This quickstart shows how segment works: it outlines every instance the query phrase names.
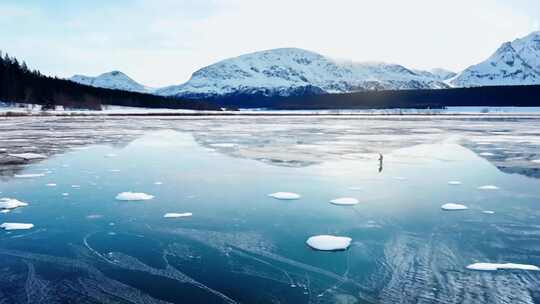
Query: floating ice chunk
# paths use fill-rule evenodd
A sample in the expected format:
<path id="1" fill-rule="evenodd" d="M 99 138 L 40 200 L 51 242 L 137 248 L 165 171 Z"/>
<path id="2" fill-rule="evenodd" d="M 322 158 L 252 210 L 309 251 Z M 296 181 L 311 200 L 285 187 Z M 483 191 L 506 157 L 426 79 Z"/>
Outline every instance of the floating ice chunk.
<path id="1" fill-rule="evenodd" d="M 495 212 L 490 210 L 485 210 L 483 211 L 482 212 L 482 213 L 487 214 L 495 214 Z"/>
<path id="2" fill-rule="evenodd" d="M 188 212 L 186 213 L 167 213 L 162 217 L 167 218 L 176 218 L 187 217 L 191 217 L 192 215 L 192 213 Z"/>
<path id="3" fill-rule="evenodd" d="M 336 205 L 355 205 L 359 203 L 358 199 L 350 197 L 341 197 L 343 198 L 339 198 L 331 200 L 330 203 Z"/>
<path id="4" fill-rule="evenodd" d="M 495 154 L 488 152 L 483 152 L 478 154 L 481 156 L 494 156 Z"/>
<path id="5" fill-rule="evenodd" d="M 213 147 L 227 148 L 231 148 L 237 146 L 237 144 L 233 143 L 214 143 L 209 145 Z"/>
<path id="6" fill-rule="evenodd" d="M 452 181 L 448 181 L 448 184 L 451 185 L 461 185 L 462 183 L 461 181 L 453 180 Z"/>
<path id="7" fill-rule="evenodd" d="M 446 211 L 455 211 L 464 210 L 468 209 L 468 207 L 462 204 L 450 203 L 448 203 L 443 205 L 442 204 L 441 209 L 442 209 Z"/>
<path id="8" fill-rule="evenodd" d="M 300 199 L 301 197 L 300 195 L 295 193 L 289 192 L 278 192 L 267 195 L 276 199 L 283 200 L 293 200 Z"/>
<path id="9" fill-rule="evenodd" d="M 2 209 L 1 211 L 0 209 L 0 213 L 8 213 L 12 210 L 8 209 Z"/>
<path id="10" fill-rule="evenodd" d="M 2 228 L 5 230 L 25 230 L 30 229 L 34 227 L 34 225 L 30 223 L 4 223 L 0 225 L 0 228 Z"/>
<path id="11" fill-rule="evenodd" d="M 62 193 L 62 196 L 69 196 L 69 193 Z"/>
<path id="12" fill-rule="evenodd" d="M 534 163 L 540 164 L 540 159 L 535 159 L 533 160 L 530 161 Z"/>
<path id="13" fill-rule="evenodd" d="M 46 156 L 41 154 L 33 153 L 21 153 L 17 154 L 7 154 L 10 156 L 20 158 L 27 160 L 44 159 L 48 157 Z"/>
<path id="14" fill-rule="evenodd" d="M 156 185 L 161 185 L 164 183 L 158 181 L 158 182 L 153 183 Z"/>
<path id="15" fill-rule="evenodd" d="M 48 187 L 55 187 L 58 185 L 55 183 L 49 183 L 45 185 Z"/>
<path id="16" fill-rule="evenodd" d="M 70 187 L 75 188 L 79 188 L 82 186 L 78 185 L 73 185 Z"/>
<path id="17" fill-rule="evenodd" d="M 0 198 L 0 209 L 14 209 L 20 207 L 28 206 L 28 203 L 22 202 L 16 199 L 8 198 Z"/>
<path id="18" fill-rule="evenodd" d="M 116 200 L 127 201 L 133 201 L 150 200 L 154 198 L 154 197 L 155 196 L 144 193 L 132 192 L 121 192 L 123 193 L 119 193 L 116 197 Z"/>
<path id="19" fill-rule="evenodd" d="M 348 237 L 344 237 L 328 235 L 316 235 L 318 236 L 313 236 L 307 239 L 306 244 L 315 250 L 330 251 L 343 250 L 347 249 L 350 245 L 352 239 Z"/>
<path id="20" fill-rule="evenodd" d="M 17 178 L 29 178 L 42 177 L 46 175 L 42 173 L 36 173 L 34 174 L 15 174 L 14 177 Z"/>
<path id="21" fill-rule="evenodd" d="M 514 269 L 519 270 L 525 270 L 540 271 L 540 268 L 536 266 L 532 265 L 525 264 L 505 263 L 502 264 L 498 263 L 476 263 L 466 266 L 466 268 L 472 270 L 489 271 L 506 270 L 510 270 Z"/>
<path id="22" fill-rule="evenodd" d="M 500 188 L 494 185 L 485 185 L 483 186 L 478 187 L 479 190 L 497 190 Z"/>

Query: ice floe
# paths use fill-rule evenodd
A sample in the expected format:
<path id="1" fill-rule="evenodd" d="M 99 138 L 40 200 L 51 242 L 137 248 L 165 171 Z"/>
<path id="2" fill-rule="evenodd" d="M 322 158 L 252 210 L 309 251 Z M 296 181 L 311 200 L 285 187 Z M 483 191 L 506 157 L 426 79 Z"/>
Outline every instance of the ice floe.
<path id="1" fill-rule="evenodd" d="M 237 146 L 237 144 L 233 143 L 213 143 L 209 145 L 213 147 L 227 148 L 231 148 Z"/>
<path id="2" fill-rule="evenodd" d="M 133 201 L 150 200 L 154 198 L 154 197 L 155 196 L 140 192 L 121 192 L 123 193 L 119 193 L 116 197 L 116 200 L 127 201 Z"/>
<path id="3" fill-rule="evenodd" d="M 69 196 L 69 193 L 62 193 L 62 196 Z"/>
<path id="4" fill-rule="evenodd" d="M 6 223 L 1 224 L 0 227 L 1 228 L 5 230 L 25 230 L 30 229 L 34 227 L 34 225 L 30 223 L 10 223 L 6 222 Z"/>
<path id="5" fill-rule="evenodd" d="M 535 159 L 533 160 L 530 161 L 534 163 L 540 164 L 540 159 Z"/>
<path id="6" fill-rule="evenodd" d="M 0 209 L 14 209 L 20 207 L 28 206 L 28 203 L 22 202 L 16 199 L 8 198 L 0 198 Z"/>
<path id="7" fill-rule="evenodd" d="M 267 195 L 269 196 L 276 199 L 283 200 L 294 200 L 299 199 L 302 197 L 299 194 L 290 192 L 277 192 Z"/>
<path id="8" fill-rule="evenodd" d="M 467 269 L 474 270 L 487 271 L 508 270 L 525 270 L 540 271 L 540 268 L 534 265 L 523 264 L 509 263 L 476 263 L 466 266 Z"/>
<path id="9" fill-rule="evenodd" d="M 14 177 L 17 178 L 31 178 L 42 177 L 46 175 L 42 173 L 35 173 L 33 174 L 15 174 Z"/>
<path id="10" fill-rule="evenodd" d="M 495 154 L 488 152 L 483 152 L 478 154 L 481 156 L 494 156 Z"/>
<path id="11" fill-rule="evenodd" d="M 494 185 L 485 185 L 483 186 L 478 187 L 479 190 L 497 190 L 500 188 Z"/>
<path id="12" fill-rule="evenodd" d="M 448 211 L 453 211 L 464 210 L 468 209 L 468 207 L 462 204 L 450 203 L 448 203 L 441 206 L 441 209 Z"/>
<path id="13" fill-rule="evenodd" d="M 20 158 L 27 160 L 44 159 L 48 157 L 46 156 L 41 154 L 33 153 L 20 153 L 16 154 L 7 154 L 10 156 Z"/>
<path id="14" fill-rule="evenodd" d="M 461 181 L 453 180 L 452 181 L 448 181 L 448 184 L 451 185 L 461 185 L 462 183 Z"/>
<path id="15" fill-rule="evenodd" d="M 343 250 L 347 249 L 350 245 L 352 239 L 348 237 L 335 236 L 331 235 L 319 235 L 313 236 L 308 238 L 306 242 L 308 246 L 316 250 L 329 251 Z"/>
<path id="16" fill-rule="evenodd" d="M 482 213 L 487 214 L 495 214 L 495 212 L 490 210 L 485 210 L 483 211 L 482 212 Z"/>
<path id="17" fill-rule="evenodd" d="M 330 203 L 336 205 L 355 205 L 359 203 L 358 199 L 350 197 L 341 197 L 343 198 L 339 198 L 331 200 L 330 199 Z"/>
<path id="18" fill-rule="evenodd" d="M 45 185 L 48 187 L 55 187 L 58 185 L 55 183 L 49 183 Z"/>
<path id="19" fill-rule="evenodd" d="M 161 185 L 164 183 L 157 181 L 159 182 L 155 182 L 154 185 Z"/>
<path id="20" fill-rule="evenodd" d="M 162 217 L 167 218 L 176 218 L 187 217 L 191 217 L 192 215 L 192 213 L 188 212 L 184 213 L 167 213 Z"/>

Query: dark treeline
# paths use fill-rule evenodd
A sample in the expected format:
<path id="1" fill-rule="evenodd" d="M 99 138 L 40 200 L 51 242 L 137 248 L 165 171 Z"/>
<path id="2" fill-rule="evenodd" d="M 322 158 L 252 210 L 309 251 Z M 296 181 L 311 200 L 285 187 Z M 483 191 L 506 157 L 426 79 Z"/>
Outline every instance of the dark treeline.
<path id="1" fill-rule="evenodd" d="M 42 105 L 46 109 L 51 109 L 57 106 L 62 106 L 72 108 L 93 109 L 100 110 L 102 105 L 114 105 L 135 107 L 158 108 L 213 110 L 220 109 L 210 103 L 203 101 L 184 100 L 178 98 L 157 96 L 149 94 L 99 88 L 83 85 L 67 80 L 45 76 L 36 70 L 30 70 L 24 62 L 20 63 L 17 59 L 0 53 L 0 101 L 7 102 L 29 103 Z"/>
<path id="2" fill-rule="evenodd" d="M 403 90 L 381 91 L 368 91 L 340 94 L 312 94 L 300 96 L 284 97 L 272 97 L 236 94 L 210 99 L 212 103 L 224 107 L 253 108 L 288 109 L 372 109 L 399 108 L 416 108 L 423 109 L 430 108 L 435 109 L 453 106 L 505 106 L 536 107 L 540 106 L 540 85 L 529 85 L 525 86 L 492 86 L 469 88 L 435 89 L 427 90 Z"/>

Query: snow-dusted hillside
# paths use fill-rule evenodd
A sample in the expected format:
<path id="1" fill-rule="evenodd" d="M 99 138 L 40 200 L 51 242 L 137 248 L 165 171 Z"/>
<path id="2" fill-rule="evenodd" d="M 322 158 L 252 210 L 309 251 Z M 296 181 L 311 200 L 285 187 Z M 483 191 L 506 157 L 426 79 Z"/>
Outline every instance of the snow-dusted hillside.
<path id="1" fill-rule="evenodd" d="M 81 84 L 97 87 L 137 92 L 145 93 L 149 93 L 153 90 L 138 83 L 123 73 L 119 71 L 113 71 L 111 72 L 105 73 L 95 77 L 80 75 L 75 75 L 68 79 Z"/>
<path id="2" fill-rule="evenodd" d="M 540 32 L 533 32 L 527 36 L 513 41 L 504 43 L 495 53 L 486 60 L 476 65 L 471 66 L 449 81 L 453 86 L 462 87 L 484 86 L 495 85 L 525 85 L 540 84 Z"/>
<path id="3" fill-rule="evenodd" d="M 235 94 L 261 94 L 267 96 L 285 96 L 298 94 L 298 92 L 308 92 L 319 93 L 324 92 L 339 93 L 366 90 L 399 89 L 417 89 L 440 88 L 448 87 L 443 81 L 444 77 L 437 73 L 413 71 L 397 64 L 377 63 L 361 63 L 337 61 L 310 51 L 294 48 L 282 48 L 252 53 L 224 60 L 196 71 L 188 82 L 180 85 L 157 89 L 155 94 L 194 97 L 202 97 Z"/>

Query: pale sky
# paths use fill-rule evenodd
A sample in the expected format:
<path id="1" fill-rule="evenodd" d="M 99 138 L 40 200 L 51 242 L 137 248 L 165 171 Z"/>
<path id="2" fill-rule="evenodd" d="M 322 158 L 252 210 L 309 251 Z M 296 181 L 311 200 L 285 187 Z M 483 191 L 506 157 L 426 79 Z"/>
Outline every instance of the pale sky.
<path id="1" fill-rule="evenodd" d="M 88 1 L 64 0 L 1 0 L 0 5 L 0 49 L 26 61 L 31 68 L 37 68 L 44 74 L 68 77 L 74 74 L 96 75 L 113 70 L 121 70 L 140 83 L 151 86 L 161 86 L 179 84 L 187 80 L 194 71 L 219 60 L 255 51 L 283 47 L 299 47 L 335 58 L 357 61 L 383 61 L 402 64 L 407 67 L 424 69 L 440 67 L 458 71 L 487 58 L 502 43 L 525 35 L 540 28 L 540 0 L 265 0 L 98 0 Z"/>

